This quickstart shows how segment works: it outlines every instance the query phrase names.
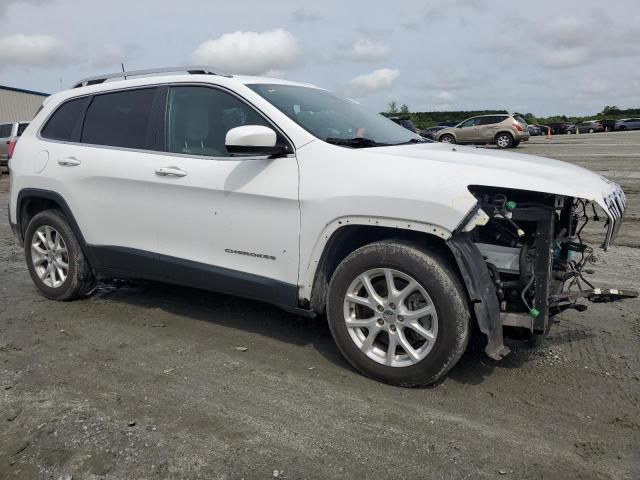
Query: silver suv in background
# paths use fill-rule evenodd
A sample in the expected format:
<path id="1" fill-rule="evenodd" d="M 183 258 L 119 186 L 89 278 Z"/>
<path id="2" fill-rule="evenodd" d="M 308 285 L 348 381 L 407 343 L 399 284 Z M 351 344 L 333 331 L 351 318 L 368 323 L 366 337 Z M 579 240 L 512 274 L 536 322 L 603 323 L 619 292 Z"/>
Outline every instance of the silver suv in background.
<path id="1" fill-rule="evenodd" d="M 8 161 L 11 157 L 16 143 L 18 139 L 29 124 L 28 122 L 15 122 L 11 123 L 0 124 L 0 168 L 8 168 Z"/>
<path id="2" fill-rule="evenodd" d="M 621 119 L 616 121 L 614 125 L 614 130 L 622 130 L 620 131 L 629 130 L 640 129 L 640 118 L 631 118 L 627 119 Z"/>
<path id="3" fill-rule="evenodd" d="M 491 114 L 472 117 L 463 121 L 454 127 L 447 128 L 442 130 L 436 134 L 436 140 L 444 143 L 463 144 L 494 144 L 499 148 L 512 148 L 518 146 L 521 141 L 528 141 L 530 134 L 526 123 L 523 118 L 517 115 L 501 114 Z"/>

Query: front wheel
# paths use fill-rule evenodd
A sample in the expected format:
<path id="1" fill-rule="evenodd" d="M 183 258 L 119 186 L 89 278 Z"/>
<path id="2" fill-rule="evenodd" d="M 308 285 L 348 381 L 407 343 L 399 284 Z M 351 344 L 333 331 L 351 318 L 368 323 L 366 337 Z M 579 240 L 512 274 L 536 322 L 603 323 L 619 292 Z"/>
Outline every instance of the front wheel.
<path id="1" fill-rule="evenodd" d="M 427 385 L 444 376 L 457 362 L 465 350 L 468 342 L 470 316 L 463 288 L 448 263 L 436 255 L 417 248 L 407 243 L 383 241 L 364 246 L 351 253 L 337 268 L 330 282 L 327 310 L 330 329 L 340 351 L 353 366 L 365 375 L 390 384 L 410 387 Z"/>
<path id="2" fill-rule="evenodd" d="M 507 133 L 500 133 L 496 135 L 495 140 L 496 146 L 500 149 L 505 149 L 510 148 L 513 146 L 514 140 L 511 134 Z"/>
<path id="3" fill-rule="evenodd" d="M 30 221 L 27 227 L 24 244 L 26 261 L 32 280 L 41 292 L 48 298 L 56 300 L 70 300 L 84 296 L 92 290 L 95 282 L 90 266 L 72 230 L 64 216 L 56 210 L 46 210 L 35 215 Z"/>
<path id="4" fill-rule="evenodd" d="M 454 135 L 446 134 L 440 138 L 440 142 L 445 143 L 451 144 L 455 144 L 456 142 L 455 138 L 452 136 Z"/>

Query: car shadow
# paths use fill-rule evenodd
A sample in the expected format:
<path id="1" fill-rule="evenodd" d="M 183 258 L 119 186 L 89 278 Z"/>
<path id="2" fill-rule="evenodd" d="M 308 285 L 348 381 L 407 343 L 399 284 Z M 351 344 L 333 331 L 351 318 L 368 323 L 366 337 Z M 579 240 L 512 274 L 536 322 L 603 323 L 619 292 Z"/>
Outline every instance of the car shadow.
<path id="1" fill-rule="evenodd" d="M 248 299 L 191 288 L 144 280 L 114 280 L 99 283 L 93 294 L 93 299 L 119 302 L 138 307 L 159 308 L 172 315 L 215 324 L 268 337 L 300 347 L 311 346 L 324 357 L 335 365 L 354 373 L 359 374 L 343 357 L 334 343 L 325 317 L 308 318 L 289 313 L 273 305 Z M 533 346 L 526 340 L 505 338 L 505 343 L 512 352 L 500 361 L 493 360 L 484 353 L 485 338 L 478 332 L 474 332 L 468 348 L 458 363 L 443 379 L 425 388 L 431 388 L 447 381 L 471 385 L 479 385 L 496 372 L 505 369 L 520 368 L 540 352 L 540 347 Z"/>
<path id="2" fill-rule="evenodd" d="M 99 283 L 92 295 L 95 300 L 114 301 L 137 307 L 158 308 L 172 315 L 215 324 L 268 337 L 300 347 L 311 346 L 335 365 L 356 372 L 341 355 L 334 343 L 325 317 L 308 318 L 290 313 L 270 304 L 234 296 L 186 287 L 144 280 L 111 280 Z"/>

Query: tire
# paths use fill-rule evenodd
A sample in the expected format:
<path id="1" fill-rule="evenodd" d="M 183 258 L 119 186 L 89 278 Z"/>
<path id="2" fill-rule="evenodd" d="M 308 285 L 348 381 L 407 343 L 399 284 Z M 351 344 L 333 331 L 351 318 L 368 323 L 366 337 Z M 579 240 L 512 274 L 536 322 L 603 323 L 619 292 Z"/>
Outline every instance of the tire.
<path id="1" fill-rule="evenodd" d="M 588 131 L 588 133 L 593 133 L 596 131 L 592 128 L 591 127 Z"/>
<path id="2" fill-rule="evenodd" d="M 450 134 L 446 134 L 442 136 L 441 136 L 439 140 L 439 142 L 443 143 L 456 144 L 456 141 L 454 136 Z"/>
<path id="3" fill-rule="evenodd" d="M 340 351 L 352 366 L 367 376 L 389 384 L 406 387 L 425 386 L 443 377 L 458 361 L 466 349 L 470 333 L 470 315 L 465 290 L 449 265 L 437 255 L 417 248 L 409 243 L 394 241 L 380 241 L 357 249 L 341 262 L 331 278 L 327 303 L 327 314 L 331 332 Z M 366 293 L 364 276 L 370 279 L 370 284 L 381 303 L 371 310 L 359 301 L 377 302 Z M 397 295 L 389 297 L 387 287 L 387 275 L 391 275 Z M 361 317 L 369 326 L 347 326 L 347 322 L 357 322 Z M 389 355 L 389 343 L 392 338 L 396 345 Z M 373 344 L 369 348 L 367 341 L 374 331 Z M 409 350 L 402 347 L 408 343 L 414 356 L 409 356 Z M 416 282 L 411 290 L 407 290 L 410 281 Z M 425 335 L 418 334 L 414 328 L 420 328 Z M 428 312 L 418 318 L 417 311 Z M 406 295 L 404 300 L 398 295 Z M 397 301 L 395 306 L 390 299 Z"/>
<path id="4" fill-rule="evenodd" d="M 90 266 L 80 246 L 76 237 L 64 216 L 56 210 L 46 210 L 35 215 L 28 224 L 25 235 L 24 247 L 25 257 L 32 280 L 45 297 L 55 300 L 71 300 L 83 297 L 91 292 L 95 284 L 95 280 Z M 56 267 L 52 274 L 51 266 Z"/>
<path id="5" fill-rule="evenodd" d="M 514 137 L 509 133 L 505 132 L 501 132 L 496 135 L 494 141 L 498 149 L 503 149 L 512 148 L 514 143 Z"/>
<path id="6" fill-rule="evenodd" d="M 620 131 L 624 131 L 627 130 L 627 126 L 624 125 L 619 128 Z"/>

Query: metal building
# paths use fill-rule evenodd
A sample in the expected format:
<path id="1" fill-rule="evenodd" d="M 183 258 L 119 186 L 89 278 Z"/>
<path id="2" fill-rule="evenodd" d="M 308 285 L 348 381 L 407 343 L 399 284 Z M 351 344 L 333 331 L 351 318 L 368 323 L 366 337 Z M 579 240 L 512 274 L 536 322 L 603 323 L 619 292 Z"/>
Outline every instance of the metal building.
<path id="1" fill-rule="evenodd" d="M 17 121 L 30 121 L 35 115 L 42 103 L 44 98 L 49 94 L 33 91 L 0 85 L 0 123 L 7 123 Z"/>

